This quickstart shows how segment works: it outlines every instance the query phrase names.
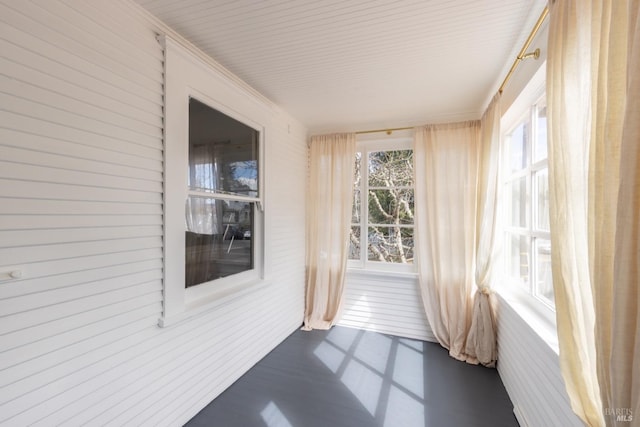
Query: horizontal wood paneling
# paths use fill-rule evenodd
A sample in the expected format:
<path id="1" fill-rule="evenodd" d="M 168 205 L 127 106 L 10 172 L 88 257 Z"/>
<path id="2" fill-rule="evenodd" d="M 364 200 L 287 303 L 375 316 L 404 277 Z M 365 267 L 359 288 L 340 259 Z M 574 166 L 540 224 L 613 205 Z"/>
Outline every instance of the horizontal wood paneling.
<path id="1" fill-rule="evenodd" d="M 20 269 L 22 278 L 0 281 L 0 425 L 182 425 L 301 324 L 304 302 L 304 200 L 306 165 L 306 130 L 279 108 L 267 105 L 273 116 L 266 133 L 266 251 L 268 284 L 240 297 L 231 296 L 205 311 L 165 329 L 156 326 L 162 311 L 163 243 L 163 53 L 155 34 L 169 30 L 128 0 L 97 2 L 57 0 L 18 2 L 0 0 L 0 239 L 0 268 Z M 229 91 L 225 96 L 255 97 L 255 90 L 223 74 Z"/>
<path id="2" fill-rule="evenodd" d="M 105 108 L 115 105 L 121 105 L 125 110 L 111 109 L 115 112 L 120 111 L 125 114 L 132 113 L 131 117 L 139 118 L 144 122 L 152 122 L 162 118 L 162 104 L 155 100 L 141 98 L 119 86 L 103 80 L 93 74 L 84 72 L 75 68 L 63 61 L 43 56 L 41 52 L 29 50 L 22 46 L 18 40 L 16 44 L 6 40 L 0 40 L 0 47 L 7 54 L 7 58 L 3 59 L 7 75 L 17 74 L 20 70 L 19 80 L 36 85 L 41 85 L 48 82 L 55 82 L 45 87 L 64 91 L 67 96 L 89 100 L 91 93 L 100 96 L 100 101 L 93 100 L 87 101 Z M 83 95 L 72 96 L 78 93 Z"/>
<path id="3" fill-rule="evenodd" d="M 109 170 L 111 174 L 121 174 L 134 177 L 149 177 L 149 171 L 158 174 L 162 174 L 162 159 L 148 159 L 135 154 L 124 153 L 116 151 L 110 146 L 89 146 L 79 143 L 55 139 L 53 135 L 47 136 L 38 135 L 24 131 L 18 132 L 4 127 L 0 132 L 0 138 L 4 150 L 16 149 L 28 152 L 29 160 L 32 164 L 47 164 L 52 157 L 57 158 L 56 164 L 68 165 L 72 163 L 81 170 L 86 170 L 87 164 L 93 166 L 92 171 L 100 171 L 106 165 L 114 168 Z M 16 158 L 18 152 L 14 151 L 13 157 Z"/>
<path id="4" fill-rule="evenodd" d="M 3 175 L 8 177 L 12 172 L 18 179 L 26 174 L 34 176 L 44 175 L 48 177 L 59 174 L 58 179 L 62 182 L 77 183 L 77 175 L 71 175 L 71 171 L 75 173 L 85 173 L 83 182 L 90 186 L 92 182 L 98 185 L 107 185 L 117 187 L 119 183 L 125 188 L 134 188 L 151 191 L 158 191 L 157 185 L 161 185 L 162 175 L 160 171 L 153 171 L 131 166 L 124 166 L 97 160 L 74 158 L 50 153 L 8 146 L 0 145 L 0 159 L 10 159 L 21 166 L 28 165 L 37 168 L 48 167 L 52 170 L 52 166 L 61 171 L 42 169 L 27 170 L 23 172 L 15 170 L 15 166 L 8 162 L 3 162 Z M 141 180 L 138 184 L 133 180 Z M 5 172 L 4 168 L 10 170 Z M 10 171 L 13 166 L 14 170 Z"/>
<path id="5" fill-rule="evenodd" d="M 393 275 L 393 273 L 355 272 L 347 272 L 345 288 L 345 298 L 342 316 L 338 324 L 342 326 L 354 327 L 399 336 L 430 341 L 435 341 L 427 321 L 419 291 L 417 277 L 413 275 Z"/>
<path id="6" fill-rule="evenodd" d="M 26 199 L 19 197 L 3 197 L 3 202 L 0 206 L 0 214 L 14 214 L 34 215 L 43 214 L 73 216 L 74 215 L 97 215 L 101 214 L 114 215 L 153 215 L 162 213 L 162 208 L 159 204 L 145 203 L 130 203 L 114 201 L 115 202 L 79 200 L 58 200 L 50 198 L 38 199 Z"/>
<path id="7" fill-rule="evenodd" d="M 498 371 L 514 406 L 514 411 L 522 427 L 553 426 L 573 426 L 578 427 L 583 425 L 577 416 L 572 412 L 560 371 L 558 355 L 532 328 L 522 317 L 510 303 L 499 297 L 498 312 Z"/>
<path id="8" fill-rule="evenodd" d="M 28 230 L 68 228 L 91 228 L 106 227 L 129 226 L 161 226 L 162 222 L 160 216 L 143 214 L 133 215 L 102 215 L 100 214 L 92 215 L 28 215 L 2 215 L 0 218 L 0 230 Z"/>

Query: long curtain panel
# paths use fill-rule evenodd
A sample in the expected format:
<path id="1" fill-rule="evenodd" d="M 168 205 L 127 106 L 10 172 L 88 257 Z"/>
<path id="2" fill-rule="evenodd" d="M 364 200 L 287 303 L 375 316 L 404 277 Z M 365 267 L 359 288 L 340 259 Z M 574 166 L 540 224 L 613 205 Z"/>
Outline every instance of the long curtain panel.
<path id="1" fill-rule="evenodd" d="M 466 352 L 469 358 L 477 359 L 478 363 L 488 367 L 494 367 L 497 359 L 496 323 L 494 294 L 491 290 L 493 283 L 495 265 L 498 258 L 498 241 L 497 236 L 499 188 L 501 96 L 498 92 L 494 97 L 481 119 L 481 137 L 478 152 L 478 179 L 475 244 L 475 283 L 477 288 L 473 298 L 472 318 L 466 345 Z"/>
<path id="2" fill-rule="evenodd" d="M 619 0 L 600 2 L 556 2 L 551 5 L 547 71 L 547 94 L 549 113 L 549 165 L 552 262 L 561 368 L 573 410 L 589 426 L 628 425 L 628 416 L 638 416 L 640 388 L 635 360 L 640 357 L 638 338 L 638 225 L 640 214 L 638 203 L 638 100 L 638 1 Z"/>
<path id="3" fill-rule="evenodd" d="M 617 202 L 619 208 L 617 212 L 614 267 L 612 313 L 616 314 L 612 324 L 611 357 L 611 374 L 610 383 L 615 385 L 611 390 L 610 396 L 605 400 L 611 408 L 632 408 L 635 423 L 640 417 L 640 367 L 638 361 L 640 357 L 640 209 L 640 1 L 635 1 L 630 4 L 629 11 L 626 106 L 620 152 L 620 183 Z"/>
<path id="4" fill-rule="evenodd" d="M 344 279 L 348 254 L 348 244 L 353 198 L 352 194 L 356 146 L 355 134 L 333 134 L 312 137 L 310 145 L 310 176 L 308 198 L 307 237 L 307 263 L 306 304 L 304 320 L 304 329 L 328 329 L 339 319 L 344 287 Z"/>
<path id="5" fill-rule="evenodd" d="M 417 266 L 422 297 L 428 321 L 436 337 L 442 346 L 448 349 L 451 356 L 460 360 L 467 360 L 466 341 L 471 321 L 471 296 L 474 284 L 474 272 L 478 146 L 480 135 L 480 121 L 467 122 L 420 127 L 415 129 L 414 137 L 415 187 L 416 209 L 415 219 L 416 229 Z"/>

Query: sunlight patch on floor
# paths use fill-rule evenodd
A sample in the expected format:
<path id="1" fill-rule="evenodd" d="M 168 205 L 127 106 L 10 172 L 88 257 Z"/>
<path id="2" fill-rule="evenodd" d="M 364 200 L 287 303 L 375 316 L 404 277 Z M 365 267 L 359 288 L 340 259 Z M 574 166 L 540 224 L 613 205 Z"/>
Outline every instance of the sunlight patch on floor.
<path id="1" fill-rule="evenodd" d="M 267 427 L 293 427 L 291 423 L 287 419 L 282 412 L 272 400 L 261 412 L 261 416 Z"/>

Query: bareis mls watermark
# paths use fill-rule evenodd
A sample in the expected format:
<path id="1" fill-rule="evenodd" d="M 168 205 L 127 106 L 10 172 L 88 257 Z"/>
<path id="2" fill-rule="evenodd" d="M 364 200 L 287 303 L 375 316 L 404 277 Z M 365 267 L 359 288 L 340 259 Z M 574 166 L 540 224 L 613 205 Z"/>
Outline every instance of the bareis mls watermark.
<path id="1" fill-rule="evenodd" d="M 633 412 L 631 408 L 604 408 L 604 413 L 605 417 L 612 417 L 618 422 L 633 422 Z"/>

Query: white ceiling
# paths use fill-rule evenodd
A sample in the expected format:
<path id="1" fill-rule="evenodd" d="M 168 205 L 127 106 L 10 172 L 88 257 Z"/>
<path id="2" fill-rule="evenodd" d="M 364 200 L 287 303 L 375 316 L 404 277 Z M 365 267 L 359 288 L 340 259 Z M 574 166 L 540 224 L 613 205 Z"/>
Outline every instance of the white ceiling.
<path id="1" fill-rule="evenodd" d="M 407 126 L 479 118 L 486 104 L 498 87 L 546 2 L 539 0 L 134 0 L 242 79 L 306 125 L 312 133 L 348 131 Z"/>

